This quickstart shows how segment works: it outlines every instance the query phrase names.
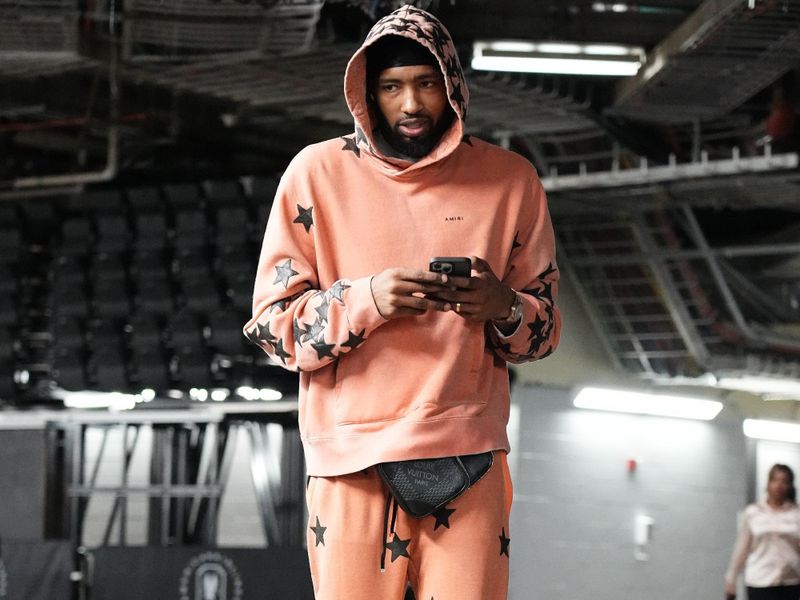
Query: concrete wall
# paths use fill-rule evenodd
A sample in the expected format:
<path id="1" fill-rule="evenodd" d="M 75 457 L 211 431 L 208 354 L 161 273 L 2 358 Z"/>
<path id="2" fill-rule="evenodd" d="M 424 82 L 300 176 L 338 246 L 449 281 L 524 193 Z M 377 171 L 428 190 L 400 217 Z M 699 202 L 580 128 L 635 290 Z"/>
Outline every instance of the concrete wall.
<path id="1" fill-rule="evenodd" d="M 512 562 L 511 599 L 594 600 L 641 598 L 656 600 L 721 598 L 722 578 L 735 536 L 736 514 L 745 505 L 748 475 L 746 446 L 738 416 L 723 413 L 712 423 L 589 411 L 571 407 L 571 394 L 562 389 L 519 387 L 514 394 L 519 416 L 519 435 L 515 445 L 515 501 L 512 517 Z M 634 522 L 637 515 L 651 516 L 655 522 L 653 539 L 647 549 L 648 561 L 634 558 Z M 632 474 L 627 470 L 627 460 L 636 459 L 639 468 Z"/>

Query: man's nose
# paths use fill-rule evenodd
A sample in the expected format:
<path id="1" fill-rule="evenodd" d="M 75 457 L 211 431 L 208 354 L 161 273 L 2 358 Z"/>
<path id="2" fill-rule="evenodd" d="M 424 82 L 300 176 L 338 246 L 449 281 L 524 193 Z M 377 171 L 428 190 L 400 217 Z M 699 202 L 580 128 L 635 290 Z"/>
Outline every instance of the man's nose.
<path id="1" fill-rule="evenodd" d="M 405 114 L 415 114 L 421 110 L 422 106 L 416 88 L 405 89 L 403 95 L 401 109 Z"/>

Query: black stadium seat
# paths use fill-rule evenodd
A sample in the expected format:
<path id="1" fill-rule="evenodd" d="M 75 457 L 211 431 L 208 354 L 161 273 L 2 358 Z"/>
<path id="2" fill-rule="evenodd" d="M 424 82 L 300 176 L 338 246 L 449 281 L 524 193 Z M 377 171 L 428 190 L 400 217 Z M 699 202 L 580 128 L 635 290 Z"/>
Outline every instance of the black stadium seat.
<path id="1" fill-rule="evenodd" d="M 82 254 L 85 255 L 93 245 L 95 237 L 92 222 L 86 217 L 70 217 L 63 222 L 61 229 L 61 243 L 58 250 L 61 254 L 70 255 Z"/>
<path id="2" fill-rule="evenodd" d="M 88 388 L 84 366 L 84 358 L 81 352 L 77 352 L 73 349 L 57 349 L 53 361 L 53 369 L 51 375 L 54 381 L 61 387 L 68 390 L 81 390 Z"/>
<path id="3" fill-rule="evenodd" d="M 156 314 L 168 314 L 172 311 L 174 304 L 170 282 L 166 277 L 152 276 L 140 277 L 136 280 L 135 303 L 137 310 L 147 313 Z"/>
<path id="4" fill-rule="evenodd" d="M 166 219 L 163 213 L 154 211 L 139 213 L 135 216 L 135 225 L 136 237 L 134 245 L 137 251 L 141 251 L 162 250 L 166 247 L 169 231 Z"/>
<path id="5" fill-rule="evenodd" d="M 129 294 L 124 281 L 105 280 L 101 280 L 95 283 L 93 293 L 93 304 L 95 315 L 102 317 L 115 317 L 124 318 L 130 313 L 131 307 Z"/>
<path id="6" fill-rule="evenodd" d="M 242 329 L 246 319 L 241 313 L 233 311 L 218 311 L 209 315 L 209 335 L 207 341 L 208 345 L 218 352 L 229 356 L 233 356 L 241 353 L 244 345 L 249 343 L 243 335 Z"/>
<path id="7" fill-rule="evenodd" d="M 190 209 L 198 207 L 202 204 L 203 198 L 198 185 L 190 183 L 184 184 L 171 184 L 164 186 L 163 191 L 168 202 L 174 210 Z"/>
<path id="8" fill-rule="evenodd" d="M 84 338 L 82 320 L 74 317 L 56 317 L 51 320 L 50 328 L 54 346 L 62 348 L 80 348 L 84 342 Z"/>
<path id="9" fill-rule="evenodd" d="M 208 202 L 220 206 L 244 203 L 245 199 L 241 185 L 237 180 L 218 180 L 214 181 L 208 181 L 203 184 Z"/>
<path id="10" fill-rule="evenodd" d="M 0 326 L 0 363 L 10 360 L 14 354 L 14 338 L 9 328 L 5 326 Z"/>
<path id="11" fill-rule="evenodd" d="M 250 229 L 250 223 L 248 215 L 245 208 L 240 206 L 235 206 L 231 207 L 222 207 L 216 213 L 216 227 L 215 242 L 218 247 L 234 246 L 246 242 L 248 238 L 248 233 Z"/>
<path id="12" fill-rule="evenodd" d="M 16 325 L 18 315 L 17 314 L 17 310 L 15 297 L 9 293 L 0 293 L 0 326 L 7 326 Z"/>
<path id="13" fill-rule="evenodd" d="M 133 378 L 138 387 L 142 389 L 148 388 L 156 390 L 167 390 L 170 386 L 170 379 L 168 373 L 168 360 L 164 353 L 158 348 L 148 349 L 136 347 L 132 349 L 132 353 L 131 360 L 133 372 Z"/>
<path id="14" fill-rule="evenodd" d="M 204 213 L 198 210 L 184 210 L 178 211 L 175 215 L 175 237 L 173 241 L 175 247 L 180 249 L 187 248 L 195 248 L 207 245 L 208 239 L 207 223 Z"/>
<path id="15" fill-rule="evenodd" d="M 13 293 L 17 291 L 17 277 L 12 267 L 8 265 L 0 263 L 0 293 Z M 2 235 L 1 231 L 0 235 Z"/>
<path id="16" fill-rule="evenodd" d="M 127 221 L 124 215 L 120 214 L 106 214 L 97 217 L 96 225 L 97 233 L 96 250 L 99 252 L 119 252 L 127 249 L 130 239 L 130 232 Z"/>
<path id="17" fill-rule="evenodd" d="M 14 397 L 16 393 L 16 387 L 14 379 L 14 374 L 15 370 L 13 361 L 0 359 L 0 400 L 5 399 L 10 399 Z"/>
<path id="18" fill-rule="evenodd" d="M 219 291 L 216 283 L 212 278 L 196 277 L 181 278 L 180 286 L 182 291 L 183 304 L 187 310 L 196 313 L 211 313 L 219 310 L 221 304 Z"/>
<path id="19" fill-rule="evenodd" d="M 162 210 L 163 206 L 163 202 L 160 196 L 159 188 L 147 186 L 128 188 L 125 192 L 127 199 L 132 210 L 137 214 L 144 212 Z"/>

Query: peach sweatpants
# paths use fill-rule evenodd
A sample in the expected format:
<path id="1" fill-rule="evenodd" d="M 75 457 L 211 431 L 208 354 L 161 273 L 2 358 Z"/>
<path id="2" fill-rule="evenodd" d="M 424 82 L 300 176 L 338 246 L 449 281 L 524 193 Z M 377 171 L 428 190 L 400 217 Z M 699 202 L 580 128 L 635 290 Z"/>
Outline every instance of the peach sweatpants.
<path id="1" fill-rule="evenodd" d="M 375 468 L 338 477 L 310 477 L 307 490 L 307 502 L 309 510 L 308 551 L 316 600 L 403 600 L 407 580 L 411 584 L 418 600 L 507 600 L 510 538 L 509 524 L 512 490 L 505 452 L 495 452 L 495 462 L 485 476 L 458 498 L 433 515 L 419 519 L 407 515 L 391 498 Z"/>

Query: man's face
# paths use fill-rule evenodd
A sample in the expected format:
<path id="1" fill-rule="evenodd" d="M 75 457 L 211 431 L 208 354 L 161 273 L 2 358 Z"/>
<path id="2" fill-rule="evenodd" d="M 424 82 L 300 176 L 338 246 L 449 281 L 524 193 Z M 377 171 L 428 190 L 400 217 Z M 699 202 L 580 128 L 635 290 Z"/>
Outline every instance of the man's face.
<path id="1" fill-rule="evenodd" d="M 434 66 L 424 65 L 387 68 L 381 72 L 372 91 L 379 110 L 379 125 L 384 136 L 389 144 L 404 155 L 420 159 L 431 151 L 451 122 L 452 111 L 449 106 L 446 89 L 441 73 Z"/>

